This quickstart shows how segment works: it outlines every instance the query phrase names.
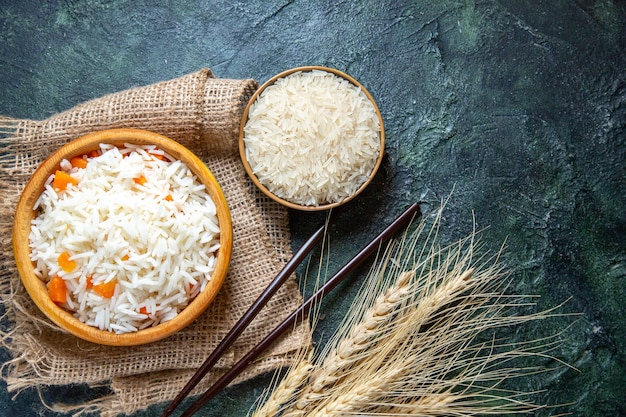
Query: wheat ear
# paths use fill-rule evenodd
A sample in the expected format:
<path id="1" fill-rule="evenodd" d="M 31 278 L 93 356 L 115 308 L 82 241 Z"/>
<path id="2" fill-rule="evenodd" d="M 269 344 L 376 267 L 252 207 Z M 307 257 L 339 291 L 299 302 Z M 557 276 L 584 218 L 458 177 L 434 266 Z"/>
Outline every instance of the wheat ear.
<path id="1" fill-rule="evenodd" d="M 332 385 L 339 379 L 343 377 L 356 362 L 363 358 L 364 351 L 370 354 L 369 350 L 376 343 L 381 331 L 381 326 L 390 320 L 395 310 L 405 301 L 409 294 L 411 281 L 414 276 L 414 271 L 406 271 L 401 273 L 395 284 L 378 297 L 371 308 L 366 311 L 361 322 L 351 327 L 348 335 L 338 343 L 338 345 L 327 354 L 322 364 L 314 370 L 306 388 L 298 395 L 293 409 L 285 413 L 285 417 L 293 417 L 306 414 L 306 409 L 313 403 L 322 397 L 325 387 Z"/>
<path id="2" fill-rule="evenodd" d="M 382 393 L 390 389 L 396 379 L 395 373 L 401 372 L 401 369 L 395 369 L 390 373 L 380 371 L 365 380 L 360 380 L 354 384 L 351 384 L 349 389 L 344 389 L 336 396 L 318 407 L 307 415 L 309 417 L 320 417 L 343 416 L 365 413 L 369 412 L 373 405 L 378 403 Z"/>
<path id="3" fill-rule="evenodd" d="M 348 415 L 367 416 L 461 416 L 528 413 L 543 407 L 531 401 L 536 392 L 521 392 L 507 389 L 506 383 L 509 379 L 526 377 L 555 369 L 526 363 L 530 359 L 549 360 L 564 365 L 550 354 L 558 344 L 555 334 L 536 340 L 515 342 L 500 335 L 500 330 L 509 335 L 509 328 L 556 316 L 556 308 L 519 316 L 519 308 L 535 307 L 529 296 L 507 294 L 508 273 L 499 260 L 500 252 L 490 257 L 479 253 L 474 233 L 452 245 L 442 248 L 436 244 L 440 217 L 440 212 L 425 241 L 418 246 L 419 232 L 402 238 L 400 249 L 386 256 L 374 266 L 337 332 L 314 359 L 314 374 L 299 390 L 292 401 L 281 406 L 280 417 Z M 394 286 L 409 279 L 408 293 L 393 298 Z M 364 324 L 377 315 L 378 303 L 384 319 L 372 321 L 372 327 Z M 398 302 L 392 306 L 384 304 L 386 297 Z"/>
<path id="4" fill-rule="evenodd" d="M 358 364 L 353 360 L 348 362 L 355 367 L 353 373 L 344 375 L 341 390 L 331 389 L 337 393 L 319 404 L 316 409 L 308 414 L 314 417 L 324 417 L 337 416 L 361 412 L 369 412 L 371 407 L 376 407 L 389 393 L 398 390 L 397 381 L 402 381 L 412 368 L 411 345 L 415 328 L 421 327 L 421 323 L 426 323 L 433 314 L 467 288 L 467 283 L 472 274 L 472 269 L 457 274 L 444 285 L 435 288 L 432 294 L 423 298 L 419 303 L 413 314 L 409 314 L 410 326 L 404 321 L 391 336 L 386 339 L 384 344 L 380 346 L 375 356 L 369 356 L 367 361 Z M 331 386 L 327 384 L 326 388 L 330 390 Z"/>
<path id="5" fill-rule="evenodd" d="M 392 323 L 399 310 L 406 309 L 407 300 L 427 291 L 432 291 L 434 285 L 415 285 L 414 279 L 418 267 L 422 275 L 430 275 L 433 258 L 437 258 L 440 251 L 433 246 L 424 245 L 420 250 L 416 250 L 417 237 L 424 232 L 425 223 L 420 223 L 413 233 L 414 239 L 405 240 L 406 234 L 397 245 L 389 245 L 381 263 L 370 272 L 365 289 L 360 295 L 341 327 L 349 331 L 338 334 L 334 342 L 327 345 L 332 347 L 322 352 L 323 361 L 314 371 L 307 385 L 301 390 L 293 404 L 282 416 L 287 417 L 297 417 L 307 415 L 316 404 L 328 396 L 328 387 L 335 386 L 340 379 L 349 379 L 349 374 L 360 371 L 360 362 L 368 358 L 386 356 L 376 353 L 381 349 L 387 349 L 389 345 L 385 340 L 387 336 L 395 327 Z M 427 320 L 429 312 L 439 304 L 446 302 L 464 289 L 467 280 L 471 274 L 471 270 L 458 274 L 456 281 L 452 280 L 429 297 L 419 303 L 423 314 L 422 320 Z M 428 232 L 428 242 L 436 236 L 438 222 Z M 418 262 L 412 254 L 417 252 L 422 261 Z M 379 292 L 386 288 L 382 294 L 374 298 L 370 296 Z M 455 260 L 457 269 L 464 263 Z"/>
<path id="6" fill-rule="evenodd" d="M 342 377 L 344 372 L 362 358 L 364 353 L 376 343 L 381 330 L 381 326 L 391 320 L 394 313 L 399 305 L 404 302 L 409 293 L 411 279 L 414 275 L 414 271 L 406 271 L 401 274 L 395 285 L 391 287 L 377 299 L 372 308 L 367 311 L 362 322 L 351 328 L 349 335 L 340 341 L 336 348 L 328 355 L 319 369 L 315 371 L 310 382 L 313 392 L 318 392 L 333 384 Z"/>
<path id="7" fill-rule="evenodd" d="M 407 299 L 411 293 L 415 271 L 412 259 L 408 258 L 400 260 L 398 253 L 415 251 L 416 239 L 407 242 L 404 235 L 402 239 L 388 245 L 381 259 L 370 271 L 366 280 L 369 284 L 364 287 L 339 328 L 349 331 L 335 335 L 335 343 L 329 343 L 318 357 L 325 358 L 321 364 L 315 368 L 308 383 L 298 395 L 292 407 L 284 413 L 282 417 L 297 417 L 305 415 L 312 404 L 324 396 L 324 388 L 335 383 L 340 378 L 357 362 L 365 355 L 370 356 L 374 348 L 379 342 L 386 326 L 397 310 Z M 415 235 L 419 235 L 424 231 L 425 223 L 420 221 L 414 229 Z M 384 292 L 376 297 L 385 288 Z"/>
<path id="8" fill-rule="evenodd" d="M 533 393 L 508 391 L 501 387 L 503 381 L 526 376 L 544 371 L 542 367 L 522 367 L 507 365 L 518 358 L 549 357 L 550 349 L 557 345 L 550 338 L 514 344 L 493 337 L 490 342 L 477 342 L 478 335 L 508 326 L 521 324 L 551 316 L 551 311 L 519 316 L 513 313 L 517 307 L 528 305 L 521 303 L 528 297 L 503 294 L 506 283 L 503 279 L 506 273 L 501 265 L 492 258 L 478 263 L 474 256 L 474 240 L 470 238 L 444 249 L 433 246 L 423 256 L 412 290 L 411 299 L 401 306 L 394 318 L 379 329 L 386 337 L 377 337 L 377 343 L 339 379 L 325 389 L 318 401 L 299 411 L 301 415 L 404 415 L 467 415 L 497 413 L 505 414 L 527 412 L 541 408 L 528 400 Z M 428 402 L 434 398 L 439 398 L 436 403 Z"/>
<path id="9" fill-rule="evenodd" d="M 284 415 L 289 417 L 311 415 L 312 409 L 317 408 L 316 415 L 331 415 L 362 407 L 369 401 L 374 403 L 382 397 L 388 383 L 393 381 L 392 375 L 397 378 L 399 374 L 412 367 L 405 362 L 406 358 L 398 357 L 397 353 L 405 349 L 406 340 L 424 323 L 428 321 L 439 309 L 465 290 L 473 271 L 471 269 L 457 274 L 444 285 L 435 288 L 431 294 L 423 298 L 416 307 L 409 307 L 405 305 L 411 289 L 416 290 L 410 284 L 415 271 L 401 273 L 396 283 L 377 299 L 375 303 L 365 316 L 365 320 L 353 329 L 347 338 L 342 339 L 310 380 L 303 392 L 299 394 L 295 403 Z M 394 318 L 393 312 L 402 306 L 404 309 L 415 308 L 404 320 L 397 318 L 399 324 L 390 323 Z M 342 391 L 335 398 L 333 393 L 339 391 L 340 386 Z M 363 339 L 366 343 L 356 343 Z M 381 327 L 387 325 L 387 330 Z"/>
<path id="10" fill-rule="evenodd" d="M 308 378 L 313 367 L 310 357 L 303 359 L 292 367 L 282 380 L 274 389 L 263 405 L 255 410 L 251 417 L 272 417 L 278 415 L 283 405 L 289 403 L 297 391 Z"/>

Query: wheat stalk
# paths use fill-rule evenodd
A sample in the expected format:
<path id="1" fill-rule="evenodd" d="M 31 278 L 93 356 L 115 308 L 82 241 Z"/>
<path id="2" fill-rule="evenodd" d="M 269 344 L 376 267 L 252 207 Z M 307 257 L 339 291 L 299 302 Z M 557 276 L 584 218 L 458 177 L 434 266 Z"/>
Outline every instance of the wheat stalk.
<path id="1" fill-rule="evenodd" d="M 395 380 L 396 375 L 379 372 L 367 380 L 360 380 L 358 383 L 351 385 L 349 389 L 342 390 L 339 394 L 307 414 L 307 416 L 314 417 L 325 417 L 351 415 L 351 414 L 368 412 L 372 404 L 376 404 L 379 400 L 381 396 L 388 388 L 391 382 Z M 401 372 L 397 368 L 394 372 Z"/>
<path id="2" fill-rule="evenodd" d="M 362 321 L 351 328 L 346 338 L 340 340 L 335 348 L 331 350 L 322 363 L 315 371 L 307 386 L 298 396 L 293 407 L 286 412 L 283 416 L 309 415 L 313 406 L 324 399 L 340 379 L 346 385 L 353 373 L 358 375 L 363 372 L 363 367 L 377 367 L 376 378 L 363 381 L 350 389 L 349 393 L 335 400 L 324 408 L 326 414 L 330 414 L 330 410 L 345 409 L 346 404 L 353 404 L 355 399 L 372 398 L 371 392 L 382 392 L 382 388 L 374 383 L 379 380 L 382 364 L 371 358 L 381 358 L 395 366 L 389 371 L 396 375 L 398 369 L 407 368 L 400 363 L 405 358 L 393 359 L 386 359 L 397 352 L 388 353 L 382 352 L 400 344 L 413 330 L 406 329 L 401 332 L 387 332 L 382 327 L 393 319 L 393 314 L 403 303 L 406 311 L 406 301 L 411 289 L 411 280 L 415 275 L 415 270 L 401 272 L 393 287 L 389 288 L 375 300 L 374 304 L 366 313 Z M 431 294 L 423 298 L 414 313 L 406 319 L 414 326 L 421 326 L 441 307 L 467 288 L 467 284 L 473 270 L 469 269 L 455 276 L 443 285 L 435 288 Z M 391 334 L 391 340 L 383 339 L 384 334 Z"/>
<path id="3" fill-rule="evenodd" d="M 401 256 L 401 254 L 417 253 L 418 257 L 423 255 L 427 247 L 417 250 L 418 238 L 406 239 L 406 234 L 402 238 L 389 244 L 380 261 L 372 269 L 366 279 L 367 283 L 356 299 L 333 341 L 329 342 L 319 356 L 325 360 L 315 368 L 309 383 L 298 396 L 293 408 L 285 413 L 284 417 L 294 417 L 306 414 L 306 409 L 316 401 L 325 396 L 324 388 L 334 384 L 339 378 L 345 378 L 345 374 L 359 368 L 355 366 L 364 358 L 371 357 L 378 346 L 384 345 L 383 341 L 389 329 L 388 325 L 398 310 L 418 289 L 414 280 L 417 264 L 413 256 Z M 413 237 L 424 235 L 426 222 L 419 222 L 413 230 Z M 427 242 L 436 235 L 441 212 L 439 212 L 434 226 L 427 232 Z"/>
<path id="4" fill-rule="evenodd" d="M 409 337 L 413 332 L 414 325 L 418 328 L 430 318 L 439 308 L 447 303 L 456 295 L 464 291 L 473 270 L 468 270 L 449 279 L 444 285 L 433 287 L 432 293 L 424 297 L 412 313 L 407 316 L 406 321 L 398 319 L 404 329 L 393 327 L 395 331 L 379 346 L 378 353 L 374 356 L 368 355 L 367 360 L 359 363 L 355 360 L 348 361 L 354 368 L 352 373 L 343 375 L 341 392 L 335 386 L 325 385 L 326 390 L 338 392 L 320 403 L 313 411 L 307 411 L 307 415 L 321 417 L 342 415 L 359 412 L 371 412 L 372 405 L 380 404 L 382 399 L 389 396 L 387 392 L 394 392 L 398 390 L 397 381 L 404 381 L 406 373 L 411 370 L 414 359 L 411 355 L 404 354 L 410 352 L 406 345 L 411 343 Z M 379 302 L 372 307 L 374 311 L 379 307 L 384 306 L 384 299 L 378 298 Z M 401 278 L 406 274 L 400 274 Z"/>
<path id="5" fill-rule="evenodd" d="M 336 348 L 327 356 L 322 365 L 313 375 L 310 384 L 314 392 L 319 392 L 326 387 L 335 383 L 343 374 L 347 370 L 362 358 L 364 354 L 369 355 L 368 349 L 376 343 L 381 331 L 381 326 L 390 320 L 397 307 L 405 300 L 409 293 L 411 279 L 414 275 L 414 271 L 407 271 L 401 274 L 396 284 L 379 297 L 376 302 L 366 314 L 362 322 L 352 327 L 348 336 L 340 341 Z"/>
<path id="6" fill-rule="evenodd" d="M 507 294 L 507 271 L 499 260 L 500 252 L 491 257 L 480 253 L 475 232 L 449 246 L 441 247 L 437 244 L 440 212 L 423 240 L 424 222 L 392 245 L 366 278 L 366 283 L 336 334 L 313 360 L 311 377 L 280 406 L 280 414 L 265 414 L 285 417 L 347 415 L 396 416 L 405 415 L 440 416 L 444 415 L 465 416 L 480 414 L 501 414 L 530 412 L 542 407 L 531 402 L 534 392 L 509 391 L 505 386 L 510 379 L 529 377 L 549 369 L 538 365 L 522 365 L 518 360 L 553 358 L 550 353 L 559 345 L 556 334 L 540 339 L 514 343 L 497 335 L 501 330 L 557 316 L 557 308 L 521 315 L 518 309 L 534 307 L 532 297 Z"/>
<path id="7" fill-rule="evenodd" d="M 308 378 L 313 365 L 308 357 L 295 364 L 281 381 L 275 388 L 262 406 L 255 410 L 251 417 L 257 417 L 276 416 L 280 411 L 282 406 L 290 401 L 298 389 Z"/>
<path id="8" fill-rule="evenodd" d="M 365 355 L 372 354 L 368 351 L 376 342 L 381 330 L 381 326 L 388 321 L 398 306 L 404 302 L 409 293 L 411 281 L 414 275 L 414 271 L 406 271 L 401 273 L 396 283 L 377 298 L 373 306 L 365 313 L 362 321 L 350 327 L 348 335 L 338 343 L 338 345 L 327 354 L 322 364 L 313 371 L 307 386 L 298 396 L 293 410 L 286 412 L 284 417 L 306 414 L 306 408 L 323 396 L 324 389 L 333 384 L 339 379 Z"/>

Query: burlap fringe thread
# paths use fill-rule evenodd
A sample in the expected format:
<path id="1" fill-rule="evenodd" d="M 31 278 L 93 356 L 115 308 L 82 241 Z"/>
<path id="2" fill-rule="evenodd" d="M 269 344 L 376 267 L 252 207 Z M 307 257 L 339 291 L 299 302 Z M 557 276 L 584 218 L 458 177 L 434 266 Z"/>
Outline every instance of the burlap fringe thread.
<path id="1" fill-rule="evenodd" d="M 11 353 L 12 359 L 4 364 L 2 375 L 10 391 L 18 395 L 21 390 L 55 385 L 86 384 L 91 387 L 108 386 L 113 394 L 78 404 L 46 404 L 50 409 L 79 414 L 96 412 L 105 417 L 131 413 L 172 399 L 204 359 L 290 257 L 290 237 L 286 210 L 263 196 L 251 185 L 239 159 L 236 141 L 240 118 L 244 107 L 258 84 L 253 80 L 217 79 L 208 68 L 179 78 L 108 95 L 82 104 L 42 121 L 0 118 L 0 187 L 3 191 L 0 203 L 0 297 L 5 309 L 0 336 L 4 347 Z M 234 233 L 233 256 L 226 283 L 217 299 L 205 313 L 189 327 L 168 339 L 145 346 L 119 348 L 95 345 L 68 335 L 47 320 L 34 305 L 21 285 L 12 254 L 11 238 L 13 215 L 20 193 L 33 171 L 52 151 L 68 141 L 88 132 L 116 127 L 133 127 L 157 132 L 180 142 L 197 154 L 213 172 L 223 188 L 231 210 Z M 274 298 L 195 393 L 205 390 L 222 370 L 241 357 L 302 301 L 293 278 Z M 310 328 L 304 323 L 281 340 L 239 378 L 238 382 L 291 363 L 299 350 L 311 344 Z"/>

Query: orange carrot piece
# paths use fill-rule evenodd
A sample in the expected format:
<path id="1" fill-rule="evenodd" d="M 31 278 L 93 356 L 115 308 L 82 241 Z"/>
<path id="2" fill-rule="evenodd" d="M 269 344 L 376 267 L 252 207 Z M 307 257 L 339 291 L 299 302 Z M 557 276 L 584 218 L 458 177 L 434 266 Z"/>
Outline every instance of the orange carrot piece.
<path id="1" fill-rule="evenodd" d="M 89 152 L 88 155 L 90 158 L 94 158 L 100 156 L 100 151 L 96 150 L 93 150 Z"/>
<path id="2" fill-rule="evenodd" d="M 122 262 L 123 261 L 127 261 L 129 259 L 129 255 L 127 254 L 125 254 L 125 255 L 121 257 Z"/>
<path id="3" fill-rule="evenodd" d="M 143 307 L 140 307 L 139 313 L 144 314 L 148 314 L 147 308 L 145 306 L 141 306 Z"/>
<path id="4" fill-rule="evenodd" d="M 67 173 L 58 169 L 55 173 L 53 181 L 53 188 L 58 191 L 65 190 L 69 184 L 76 186 L 78 183 L 78 181 Z"/>
<path id="5" fill-rule="evenodd" d="M 66 302 L 67 287 L 64 280 L 60 277 L 55 275 L 48 284 L 48 293 L 50 297 L 53 302 L 61 304 Z"/>
<path id="6" fill-rule="evenodd" d="M 77 168 L 82 168 L 82 169 L 86 168 L 88 161 L 82 156 L 76 156 L 70 159 L 71 166 Z"/>
<path id="7" fill-rule="evenodd" d="M 93 283 L 92 278 L 91 276 L 87 276 L 86 279 L 86 289 L 89 290 L 93 288 Z"/>
<path id="8" fill-rule="evenodd" d="M 70 260 L 71 255 L 69 252 L 63 251 L 59 256 L 57 260 L 58 263 L 62 270 L 66 272 L 72 272 L 76 267 L 76 262 L 72 260 Z"/>
<path id="9" fill-rule="evenodd" d="M 145 184 L 147 180 L 146 179 L 144 176 L 139 176 L 141 177 L 135 178 L 133 179 L 136 184 L 143 185 Z"/>
<path id="10" fill-rule="evenodd" d="M 173 196 L 172 198 L 171 194 L 168 194 L 164 199 L 167 201 L 173 201 Z"/>
<path id="11" fill-rule="evenodd" d="M 101 296 L 107 298 L 111 298 L 114 294 L 116 284 L 116 280 L 111 280 L 111 281 L 104 283 L 98 284 L 93 286 L 93 291 L 100 295 Z"/>

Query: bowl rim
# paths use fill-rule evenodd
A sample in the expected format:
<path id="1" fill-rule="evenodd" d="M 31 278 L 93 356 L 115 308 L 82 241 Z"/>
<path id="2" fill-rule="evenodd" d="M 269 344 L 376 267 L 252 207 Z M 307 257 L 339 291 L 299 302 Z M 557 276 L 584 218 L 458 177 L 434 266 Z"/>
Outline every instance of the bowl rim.
<path id="1" fill-rule="evenodd" d="M 331 209 L 349 202 L 362 192 L 372 181 L 379 169 L 383 159 L 385 151 L 385 135 L 384 122 L 379 108 L 375 100 L 368 90 L 359 82 L 351 76 L 339 70 L 330 67 L 311 65 L 313 66 L 302 66 L 289 69 L 276 74 L 260 86 L 251 97 L 244 109 L 240 123 L 238 142 L 239 153 L 246 172 L 254 184 L 267 196 L 277 202 L 289 208 L 304 211 L 319 211 Z M 380 148 L 375 164 L 368 178 L 353 194 L 338 202 L 331 203 L 314 206 L 295 203 L 280 197 L 271 192 L 266 186 L 259 181 L 258 177 L 254 174 L 245 154 L 245 150 L 244 129 L 247 122 L 250 109 L 253 104 L 266 88 L 275 83 L 278 79 L 283 78 L 298 72 L 310 72 L 313 71 L 324 71 L 345 79 L 357 87 L 361 89 L 373 106 L 379 122 L 380 130 L 379 134 Z"/>
<path id="2" fill-rule="evenodd" d="M 154 342 L 165 338 L 189 325 L 210 305 L 223 285 L 229 265 L 232 252 L 232 223 L 230 211 L 221 187 L 208 167 L 193 153 L 181 144 L 165 136 L 146 130 L 131 128 L 115 128 L 88 133 L 68 142 L 50 154 L 31 176 L 24 189 L 17 204 L 13 225 L 12 243 L 16 264 L 21 281 L 35 304 L 47 317 L 61 328 L 78 337 L 94 343 L 115 346 L 132 346 Z M 32 207 L 43 191 L 45 181 L 53 171 L 58 168 L 62 160 L 86 153 L 90 150 L 97 149 L 100 143 L 119 145 L 124 143 L 145 144 L 153 144 L 163 149 L 175 158 L 185 163 L 198 179 L 207 186 L 207 191 L 216 205 L 220 232 L 220 248 L 218 249 L 216 266 L 206 288 L 199 294 L 173 319 L 145 329 L 122 334 L 100 329 L 83 323 L 68 311 L 56 305 L 48 296 L 46 284 L 34 274 L 29 245 L 30 222 L 38 214 Z"/>

